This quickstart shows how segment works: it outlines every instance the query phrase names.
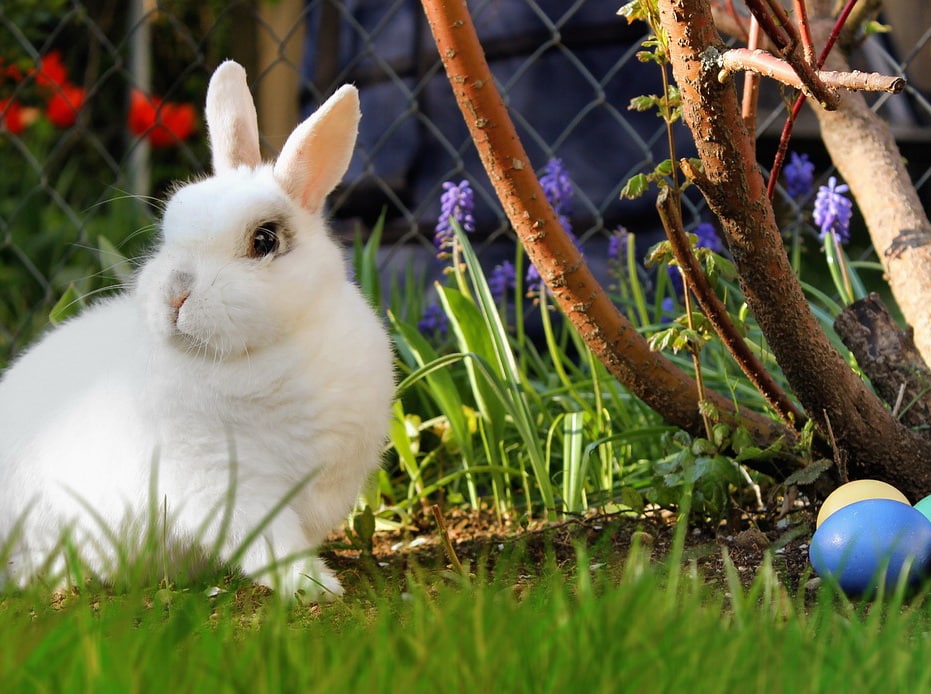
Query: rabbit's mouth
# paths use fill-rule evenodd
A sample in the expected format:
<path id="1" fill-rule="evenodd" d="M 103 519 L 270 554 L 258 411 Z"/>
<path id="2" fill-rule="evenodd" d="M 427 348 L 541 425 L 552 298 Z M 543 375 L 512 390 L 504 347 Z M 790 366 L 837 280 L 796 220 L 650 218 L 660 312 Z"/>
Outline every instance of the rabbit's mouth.
<path id="1" fill-rule="evenodd" d="M 185 331 L 176 325 L 174 325 L 169 335 L 169 342 L 179 351 L 197 360 L 205 360 L 214 363 L 221 361 L 227 361 L 249 354 L 248 345 L 243 344 L 237 345 L 232 339 L 219 335 L 213 335 L 209 337 Z"/>

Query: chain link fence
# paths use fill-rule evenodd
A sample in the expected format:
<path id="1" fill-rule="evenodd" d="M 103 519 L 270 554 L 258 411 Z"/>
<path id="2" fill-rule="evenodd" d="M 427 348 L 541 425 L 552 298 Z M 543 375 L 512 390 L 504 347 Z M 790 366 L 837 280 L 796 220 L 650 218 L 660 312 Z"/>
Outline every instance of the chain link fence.
<path id="1" fill-rule="evenodd" d="M 443 181 L 469 179 L 476 193 L 477 244 L 484 263 L 513 256 L 513 237 L 479 162 L 453 98 L 417 0 L 286 0 L 254 2 L 3 0 L 0 13 L 0 366 L 46 324 L 49 308 L 72 287 L 75 296 L 88 296 L 128 278 L 119 254 L 139 259 L 153 238 L 159 203 L 173 182 L 208 170 L 209 155 L 202 119 L 202 104 L 210 72 L 227 56 L 245 64 L 255 93 L 266 154 L 272 157 L 294 125 L 340 83 L 353 82 L 361 89 L 364 116 L 358 149 L 342 188 L 330 199 L 336 231 L 348 238 L 386 216 L 384 271 L 431 273 L 432 237 Z M 644 249 L 660 232 L 651 200 L 619 200 L 619 191 L 630 176 L 651 170 L 668 155 L 665 127 L 655 114 L 627 110 L 631 97 L 662 92 L 657 68 L 636 59 L 646 29 L 615 15 L 620 0 L 478 0 L 469 3 L 490 63 L 535 168 L 542 170 L 550 158 L 560 157 L 575 186 L 571 224 L 596 272 L 602 272 L 608 234 L 620 225 L 635 233 Z M 887 4 L 892 33 L 869 36 L 855 56 L 856 67 L 904 75 L 912 80 L 904 95 L 877 97 L 874 105 L 892 125 L 923 201 L 931 195 L 931 45 L 931 11 L 904 0 Z M 764 91 L 759 120 L 759 157 L 764 168 L 771 160 L 785 113 L 785 96 L 771 84 Z M 798 125 L 792 148 L 809 153 L 824 178 L 832 173 L 810 113 Z M 689 197 L 686 211 L 690 225 L 704 218 L 701 201 Z M 679 156 L 689 155 L 688 134 L 678 129 Z M 783 196 L 780 206 L 800 204 Z"/>

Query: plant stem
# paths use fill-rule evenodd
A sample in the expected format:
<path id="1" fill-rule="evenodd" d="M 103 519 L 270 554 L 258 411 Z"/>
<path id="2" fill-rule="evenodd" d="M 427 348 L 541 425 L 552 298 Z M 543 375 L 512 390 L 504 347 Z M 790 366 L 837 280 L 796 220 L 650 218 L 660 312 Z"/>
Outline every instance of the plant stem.
<path id="1" fill-rule="evenodd" d="M 431 508 L 433 514 L 436 521 L 442 543 L 446 554 L 456 573 L 461 576 L 467 576 L 467 572 L 465 572 L 452 544 L 448 531 L 444 517 L 441 510 L 437 504 L 433 504 Z"/>

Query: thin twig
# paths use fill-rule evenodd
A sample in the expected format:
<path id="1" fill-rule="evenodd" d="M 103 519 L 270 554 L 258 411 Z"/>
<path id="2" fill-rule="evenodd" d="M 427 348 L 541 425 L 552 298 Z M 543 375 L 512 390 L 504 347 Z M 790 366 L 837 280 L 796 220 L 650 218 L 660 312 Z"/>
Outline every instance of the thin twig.
<path id="1" fill-rule="evenodd" d="M 892 416 L 897 419 L 899 418 L 899 413 L 903 403 L 907 385 L 904 381 L 900 385 L 895 403 L 892 409 Z"/>
<path id="2" fill-rule="evenodd" d="M 807 13 L 807 9 L 805 0 L 793 0 L 793 5 L 795 13 L 798 18 L 798 25 L 799 35 L 802 46 L 803 54 L 805 62 L 814 67 L 815 65 L 815 52 L 810 29 Z"/>
<path id="3" fill-rule="evenodd" d="M 761 29 L 771 39 L 782 56 L 795 72 L 804 90 L 827 110 L 835 110 L 839 102 L 839 98 L 836 92 L 822 81 L 816 71 L 815 66 L 805 61 L 801 46 L 802 42 L 798 33 L 786 13 L 777 0 L 746 0 L 747 7 L 760 23 Z"/>
<path id="4" fill-rule="evenodd" d="M 762 49 L 734 48 L 724 52 L 721 57 L 722 67 L 726 74 L 744 71 L 749 71 L 778 81 L 788 86 L 803 90 L 807 89 L 797 74 L 787 62 Z M 818 71 L 818 77 L 829 86 L 862 91 L 881 91 L 897 94 L 905 88 L 905 78 L 877 73 L 867 73 L 859 71 L 842 72 L 836 71 Z"/>
<path id="5" fill-rule="evenodd" d="M 777 413 L 790 427 L 802 427 L 808 419 L 779 386 L 749 347 L 732 322 L 725 306 L 714 292 L 696 258 L 684 230 L 677 207 L 665 188 L 660 193 L 656 204 L 659 215 L 667 234 L 673 254 L 686 281 L 686 285 L 691 288 L 706 317 L 737 364 Z M 693 180 L 698 177 L 687 161 L 683 160 L 681 164 L 686 175 Z"/>
<path id="6" fill-rule="evenodd" d="M 785 160 L 792 131 L 799 114 L 806 100 L 805 92 L 801 92 L 794 102 L 782 131 L 767 186 L 767 194 L 770 200 L 774 199 L 776 186 Z M 816 66 L 819 70 L 824 63 L 839 38 L 847 20 L 857 3 L 857 0 L 846 0 L 845 5 L 836 20 L 830 36 L 817 60 Z"/>
<path id="7" fill-rule="evenodd" d="M 756 132 L 756 120 L 760 78 L 756 73 L 749 71 L 744 74 L 744 84 L 741 107 L 742 117 L 748 133 L 752 134 Z M 747 40 L 747 47 L 751 50 L 759 49 L 759 42 L 761 34 L 759 24 L 755 17 L 752 17 Z"/>

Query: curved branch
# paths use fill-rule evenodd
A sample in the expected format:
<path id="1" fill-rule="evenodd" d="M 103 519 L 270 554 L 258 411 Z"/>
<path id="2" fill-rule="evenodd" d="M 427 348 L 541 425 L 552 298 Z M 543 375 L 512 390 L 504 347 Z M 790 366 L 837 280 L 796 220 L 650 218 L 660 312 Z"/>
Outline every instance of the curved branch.
<path id="1" fill-rule="evenodd" d="M 901 462 L 931 460 L 931 442 L 900 425 L 867 386 L 850 369 L 816 322 L 789 262 L 760 171 L 754 159 L 752 141 L 742 122 L 734 86 L 718 82 L 714 63 L 706 58 L 725 49 L 712 21 L 708 0 L 660 0 L 660 20 L 669 37 L 670 58 L 683 103 L 683 114 L 704 165 L 704 177 L 697 183 L 718 216 L 741 280 L 745 298 L 799 401 L 822 428 L 829 419 L 838 445 L 848 453 L 852 471 L 877 473 L 911 494 L 931 491 L 931 470 L 926 466 L 903 466 Z"/>
<path id="2" fill-rule="evenodd" d="M 714 292 L 687 239 L 679 213 L 678 206 L 669 194 L 669 189 L 663 188 L 657 200 L 657 208 L 677 263 L 686 279 L 686 285 L 691 289 L 709 322 L 742 371 L 765 398 L 781 418 L 791 426 L 802 427 L 808 418 L 793 403 L 750 349 L 731 321 L 725 306 Z"/>
<path id="3" fill-rule="evenodd" d="M 421 0 L 450 83 L 486 172 L 518 237 L 565 315 L 613 376 L 668 421 L 694 434 L 704 435 L 696 382 L 660 353 L 652 351 L 638 330 L 620 313 L 590 271 L 571 239 L 567 236 L 544 195 L 489 70 L 464 0 Z M 705 394 L 726 420 L 746 426 L 758 441 L 774 441 L 782 436 L 794 441 L 794 433 L 769 418 L 745 408 L 736 409 L 732 401 L 718 393 Z"/>

